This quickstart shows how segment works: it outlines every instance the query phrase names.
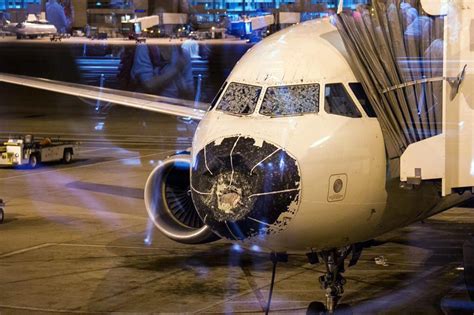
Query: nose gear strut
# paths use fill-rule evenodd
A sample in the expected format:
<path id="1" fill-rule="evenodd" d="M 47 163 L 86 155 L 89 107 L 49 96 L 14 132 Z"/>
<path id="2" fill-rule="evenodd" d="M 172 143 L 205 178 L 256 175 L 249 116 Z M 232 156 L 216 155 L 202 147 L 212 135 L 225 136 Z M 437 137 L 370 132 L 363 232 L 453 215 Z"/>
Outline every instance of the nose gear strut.
<path id="1" fill-rule="evenodd" d="M 336 307 L 344 292 L 344 286 L 346 281 L 342 274 L 345 270 L 344 266 L 344 262 L 350 251 L 350 246 L 348 249 L 338 250 L 333 250 L 321 252 L 320 256 L 326 266 L 327 273 L 319 277 L 319 281 L 322 289 L 324 289 L 326 293 L 326 309 L 330 314 L 336 311 Z"/>
<path id="2" fill-rule="evenodd" d="M 357 245 L 353 245 L 340 249 L 333 249 L 320 252 L 319 253 L 313 252 L 307 254 L 310 263 L 315 264 L 323 261 L 326 267 L 326 273 L 318 278 L 322 289 L 326 291 L 326 303 L 316 302 L 312 302 L 308 308 L 307 314 L 331 314 L 340 312 L 350 314 L 351 312 L 348 305 L 338 304 L 344 292 L 344 287 L 346 281 L 342 274 L 344 273 L 345 269 L 344 262 L 351 252 L 352 256 L 349 266 L 355 265 L 360 255 L 361 247 Z"/>

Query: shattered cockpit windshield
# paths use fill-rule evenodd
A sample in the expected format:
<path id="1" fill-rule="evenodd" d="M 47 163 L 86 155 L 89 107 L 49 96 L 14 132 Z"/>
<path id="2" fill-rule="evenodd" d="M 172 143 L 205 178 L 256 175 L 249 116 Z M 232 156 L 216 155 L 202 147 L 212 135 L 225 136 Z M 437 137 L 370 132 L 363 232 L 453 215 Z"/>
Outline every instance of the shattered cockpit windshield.
<path id="1" fill-rule="evenodd" d="M 281 86 L 273 87 L 269 87 L 266 92 L 260 111 L 260 114 L 268 116 L 283 116 L 298 115 L 308 113 L 317 113 L 319 110 L 319 98 L 320 88 L 319 84 L 306 84 L 302 85 Z"/>
<path id="2" fill-rule="evenodd" d="M 228 113 L 240 115 L 248 115 L 252 114 L 255 110 L 262 88 L 258 86 L 251 85 L 232 82 L 229 86 L 217 107 L 217 111 L 218 110 Z"/>

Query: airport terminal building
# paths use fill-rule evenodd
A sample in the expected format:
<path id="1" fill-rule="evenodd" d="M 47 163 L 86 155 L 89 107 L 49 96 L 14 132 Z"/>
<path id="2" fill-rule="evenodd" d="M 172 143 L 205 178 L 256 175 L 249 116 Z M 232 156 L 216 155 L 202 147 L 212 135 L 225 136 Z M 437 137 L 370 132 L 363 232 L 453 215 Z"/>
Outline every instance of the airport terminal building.
<path id="1" fill-rule="evenodd" d="M 242 16 L 255 16 L 268 14 L 276 11 L 289 12 L 305 12 L 306 16 L 303 20 L 319 17 L 320 13 L 334 10 L 337 5 L 337 0 L 206 0 L 87 0 L 60 0 L 59 3 L 71 14 L 72 26 L 76 28 L 82 28 L 86 25 L 107 27 L 112 28 L 120 24 L 120 20 L 125 16 L 136 17 L 146 16 L 164 12 L 171 13 L 199 14 L 203 20 L 213 20 L 218 16 L 226 15 L 232 20 L 238 19 Z M 36 13 L 44 11 L 46 0 L 0 0 L 0 13 L 7 13 L 11 21 L 20 22 L 25 19 L 27 14 Z M 369 2 L 366 0 L 343 1 L 346 8 L 353 8 L 359 4 Z"/>

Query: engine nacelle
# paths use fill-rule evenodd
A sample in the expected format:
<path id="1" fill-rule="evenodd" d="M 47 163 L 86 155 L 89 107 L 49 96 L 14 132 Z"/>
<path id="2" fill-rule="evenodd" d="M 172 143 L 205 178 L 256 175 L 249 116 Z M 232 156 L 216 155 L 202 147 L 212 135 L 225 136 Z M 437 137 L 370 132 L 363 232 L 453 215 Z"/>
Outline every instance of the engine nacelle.
<path id="1" fill-rule="evenodd" d="M 207 243 L 217 240 L 218 238 L 201 219 L 198 214 L 193 203 L 190 190 L 190 178 L 191 156 L 187 154 L 171 156 L 153 170 L 148 179 L 145 188 L 145 203 L 148 214 L 153 223 L 164 235 L 173 240 L 182 243 L 188 244 Z"/>

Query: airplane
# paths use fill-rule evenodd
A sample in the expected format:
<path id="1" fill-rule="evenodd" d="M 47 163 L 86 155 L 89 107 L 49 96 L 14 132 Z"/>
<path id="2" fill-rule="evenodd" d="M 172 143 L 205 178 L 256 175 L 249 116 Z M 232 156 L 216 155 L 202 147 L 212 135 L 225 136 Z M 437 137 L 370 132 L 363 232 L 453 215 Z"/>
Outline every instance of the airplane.
<path id="1" fill-rule="evenodd" d="M 364 107 L 351 87 L 360 85 L 351 65 L 340 34 L 329 18 L 305 22 L 285 29 L 267 38 L 248 51 L 237 64 L 207 110 L 180 105 L 179 101 L 160 97 L 4 73 L 0 74 L 0 81 L 80 97 L 99 100 L 155 112 L 200 120 L 190 149 L 167 158 L 152 171 L 145 185 L 145 206 L 150 219 L 159 231 L 176 242 L 196 245 L 222 239 L 248 247 L 255 246 L 271 253 L 273 263 L 287 259 L 287 253 L 306 253 L 311 263 L 324 263 L 328 272 L 319 279 L 326 294 L 326 302 L 312 302 L 311 309 L 314 313 L 335 312 L 344 291 L 345 262 L 351 256 L 349 266 L 356 264 L 365 242 L 390 231 L 427 218 L 474 198 L 472 186 L 444 191 L 448 184 L 422 176 L 418 168 L 414 168 L 415 176 L 393 177 L 396 168 L 387 156 L 386 143 L 381 122 Z M 472 75 L 463 73 L 451 82 L 458 96 L 468 96 Z M 419 147 L 445 138 L 441 136 L 410 145 L 405 152 L 421 155 Z M 466 128 L 472 133 L 471 121 L 466 116 Z M 347 104 L 344 109 L 335 110 L 339 101 Z M 279 100 L 281 90 L 293 92 Z M 473 7 L 464 10 L 473 18 Z M 410 157 L 401 163 L 410 163 Z M 474 268 L 467 263 L 466 270 Z M 445 127 L 458 128 L 453 124 Z"/>
<path id="2" fill-rule="evenodd" d="M 28 38 L 34 38 L 46 36 L 53 35 L 57 34 L 57 30 L 55 26 L 46 20 L 44 19 L 39 19 L 33 14 L 29 14 L 26 21 L 19 23 L 11 23 L 10 21 L 6 21 L 6 23 L 3 28 L 6 31 L 16 35 L 17 39 Z"/>

